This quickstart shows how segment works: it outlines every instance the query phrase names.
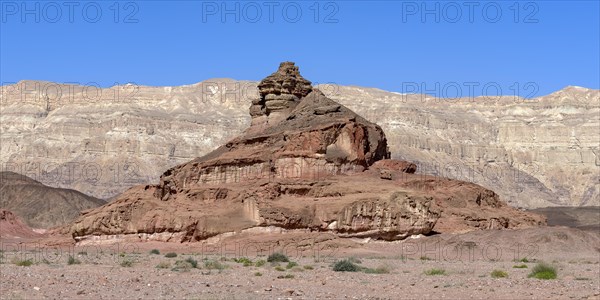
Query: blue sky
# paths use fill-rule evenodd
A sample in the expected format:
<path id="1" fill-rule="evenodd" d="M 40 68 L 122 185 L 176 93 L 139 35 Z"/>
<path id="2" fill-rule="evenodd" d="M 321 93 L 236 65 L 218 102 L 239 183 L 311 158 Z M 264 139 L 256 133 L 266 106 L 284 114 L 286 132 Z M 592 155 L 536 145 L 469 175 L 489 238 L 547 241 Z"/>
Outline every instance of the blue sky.
<path id="1" fill-rule="evenodd" d="M 306 78 L 314 82 L 373 87 L 399 92 L 413 91 L 451 97 L 456 95 L 458 85 L 465 97 L 471 85 L 474 95 L 493 94 L 496 86 L 506 95 L 538 96 L 547 94 L 569 85 L 600 89 L 600 1 L 483 2 L 475 6 L 471 2 L 417 1 L 302 1 L 290 2 L 194 1 L 82 2 L 73 7 L 69 2 L 1 1 L 0 80 L 4 84 L 26 79 L 62 82 L 97 83 L 102 86 L 131 82 L 142 85 L 163 86 L 190 84 L 211 78 L 231 78 L 243 80 L 259 80 L 273 72 L 281 61 L 295 61 Z M 483 86 L 495 86 L 484 92 Z M 227 8 L 231 13 L 222 15 Z"/>

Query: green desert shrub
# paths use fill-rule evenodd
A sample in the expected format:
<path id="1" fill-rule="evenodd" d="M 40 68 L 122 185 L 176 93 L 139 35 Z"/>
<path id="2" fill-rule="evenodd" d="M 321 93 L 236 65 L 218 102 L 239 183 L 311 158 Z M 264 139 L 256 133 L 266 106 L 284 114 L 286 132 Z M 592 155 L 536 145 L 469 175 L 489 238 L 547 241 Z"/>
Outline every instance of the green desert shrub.
<path id="1" fill-rule="evenodd" d="M 556 268 L 552 266 L 545 263 L 538 263 L 532 270 L 530 274 L 528 276 L 529 278 L 546 279 L 556 279 L 557 275 Z"/>
<path id="2" fill-rule="evenodd" d="M 165 254 L 165 257 L 169 258 L 173 258 L 177 257 L 177 254 L 173 252 L 172 252 Z"/>
<path id="3" fill-rule="evenodd" d="M 389 267 L 385 266 L 380 266 L 376 268 L 365 268 L 363 271 L 368 274 L 389 274 L 390 272 L 390 271 Z"/>
<path id="4" fill-rule="evenodd" d="M 226 268 L 226 265 L 218 261 L 214 260 L 207 260 L 209 261 L 205 261 L 204 264 L 205 268 L 211 270 L 218 270 L 220 271 Z"/>
<path id="5" fill-rule="evenodd" d="M 193 268 L 195 268 L 187 259 L 185 260 L 177 260 L 174 265 L 174 267 L 170 270 L 175 271 L 180 271 L 187 272 L 191 270 Z"/>
<path id="6" fill-rule="evenodd" d="M 299 265 L 295 262 L 290 262 L 286 265 L 286 269 L 290 269 L 296 266 L 297 266 Z"/>
<path id="7" fill-rule="evenodd" d="M 446 275 L 446 271 L 443 269 L 431 268 L 433 269 L 426 270 L 424 273 L 427 275 Z"/>
<path id="8" fill-rule="evenodd" d="M 14 261 L 14 264 L 18 266 L 23 266 L 28 267 L 32 265 L 33 263 L 32 259 L 26 259 L 22 260 L 18 260 Z"/>
<path id="9" fill-rule="evenodd" d="M 242 258 L 234 258 L 233 260 L 238 263 L 244 264 L 246 266 L 252 265 L 253 263 L 251 259 L 244 257 L 240 257 Z"/>
<path id="10" fill-rule="evenodd" d="M 163 261 L 159 263 L 156 267 L 156 268 L 163 269 L 167 269 L 171 267 L 171 263 L 167 261 Z"/>
<path id="11" fill-rule="evenodd" d="M 256 272 L 255 271 L 254 276 L 262 276 L 262 273 L 260 272 Z"/>
<path id="12" fill-rule="evenodd" d="M 157 249 L 153 249 L 148 253 L 158 255 L 160 254 L 160 251 Z"/>
<path id="13" fill-rule="evenodd" d="M 514 265 L 513 268 L 521 268 L 519 269 L 524 268 L 528 268 L 528 266 L 524 264 L 519 264 L 521 265 Z"/>
<path id="14" fill-rule="evenodd" d="M 198 264 L 197 260 L 196 260 L 191 257 L 189 257 L 185 259 L 185 262 L 189 263 L 193 268 L 197 268 Z"/>
<path id="15" fill-rule="evenodd" d="M 67 262 L 68 265 L 79 264 L 82 262 L 80 261 L 74 257 L 70 255 L 69 256 Z"/>
<path id="16" fill-rule="evenodd" d="M 338 261 L 333 265 L 333 271 L 340 272 L 357 272 L 361 270 L 361 267 L 347 259 L 342 260 Z"/>
<path id="17" fill-rule="evenodd" d="M 268 256 L 267 261 L 270 262 L 288 262 L 290 261 L 288 257 L 282 253 L 278 252 L 277 252 Z"/>
<path id="18" fill-rule="evenodd" d="M 508 273 L 502 270 L 496 270 L 498 269 L 491 271 L 491 277 L 496 278 L 504 278 L 508 277 Z"/>
<path id="19" fill-rule="evenodd" d="M 123 267 L 132 267 L 134 263 L 133 260 L 126 259 L 124 260 L 119 264 Z"/>
<path id="20" fill-rule="evenodd" d="M 276 266 L 274 269 L 278 271 L 285 271 L 285 269 L 281 266 Z"/>
<path id="21" fill-rule="evenodd" d="M 265 265 L 266 263 L 266 261 L 264 260 L 259 260 L 255 262 L 255 266 L 257 267 L 261 267 Z"/>
<path id="22" fill-rule="evenodd" d="M 303 266 L 304 269 L 309 270 L 313 270 L 314 268 L 314 267 L 310 265 L 307 265 Z"/>

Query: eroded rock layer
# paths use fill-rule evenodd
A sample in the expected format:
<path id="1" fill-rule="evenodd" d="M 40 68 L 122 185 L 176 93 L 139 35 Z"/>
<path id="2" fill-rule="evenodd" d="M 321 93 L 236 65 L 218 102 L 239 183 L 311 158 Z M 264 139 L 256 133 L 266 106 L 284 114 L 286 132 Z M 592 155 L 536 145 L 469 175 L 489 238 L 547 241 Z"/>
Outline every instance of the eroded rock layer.
<path id="1" fill-rule="evenodd" d="M 289 94 L 298 97 L 298 101 L 282 109 L 279 121 L 254 124 L 242 134 L 207 155 L 167 170 L 162 176 L 159 184 L 134 187 L 104 207 L 85 212 L 68 230 L 76 240 L 94 240 L 101 236 L 127 236 L 131 238 L 176 241 L 198 241 L 222 234 L 237 232 L 256 227 L 272 227 L 332 232 L 342 237 L 357 237 L 395 240 L 418 234 L 428 234 L 433 230 L 444 232 L 499 228 L 517 228 L 544 224 L 544 218 L 508 207 L 491 191 L 471 183 L 416 174 L 416 164 L 391 160 L 386 138 L 381 128 L 328 98 L 317 89 L 308 88 L 309 82 L 301 78 L 294 64 L 283 63 L 278 72 L 264 80 L 260 87 L 260 95 Z"/>
<path id="2" fill-rule="evenodd" d="M 311 82 L 305 79 L 300 75 L 298 67 L 292 62 L 283 62 L 277 71 L 264 79 L 258 84 L 259 94 L 259 98 L 252 101 L 250 108 L 250 114 L 252 117 L 252 123 L 254 126 L 259 125 L 273 124 L 279 121 L 284 117 L 298 104 L 300 99 L 304 97 L 310 93 L 312 89 Z"/>

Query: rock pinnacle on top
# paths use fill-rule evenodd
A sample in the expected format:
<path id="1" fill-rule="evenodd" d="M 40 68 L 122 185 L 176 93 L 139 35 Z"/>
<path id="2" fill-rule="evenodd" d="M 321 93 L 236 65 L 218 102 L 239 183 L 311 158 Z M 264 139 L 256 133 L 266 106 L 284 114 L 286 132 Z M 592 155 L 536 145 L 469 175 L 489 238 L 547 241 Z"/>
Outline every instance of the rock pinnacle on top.
<path id="1" fill-rule="evenodd" d="M 299 100 L 309 94 L 313 89 L 311 83 L 300 75 L 299 69 L 294 62 L 282 62 L 277 71 L 266 77 L 258 85 L 260 98 L 253 100 L 250 110 L 250 114 L 252 117 L 252 124 L 272 123 L 281 120 L 282 116 L 289 112 L 298 104 Z"/>

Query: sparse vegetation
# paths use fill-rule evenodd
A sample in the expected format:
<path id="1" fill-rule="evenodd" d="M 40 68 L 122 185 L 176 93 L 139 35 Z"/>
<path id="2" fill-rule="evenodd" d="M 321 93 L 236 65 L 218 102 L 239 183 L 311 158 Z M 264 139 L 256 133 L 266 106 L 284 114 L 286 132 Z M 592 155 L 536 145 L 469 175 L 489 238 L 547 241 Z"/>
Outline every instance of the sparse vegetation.
<path id="1" fill-rule="evenodd" d="M 295 262 L 290 262 L 286 265 L 286 269 L 290 269 L 296 266 L 297 266 L 299 265 Z"/>
<path id="2" fill-rule="evenodd" d="M 255 271 L 254 276 L 262 276 L 262 273 L 260 272 L 256 272 Z"/>
<path id="3" fill-rule="evenodd" d="M 70 255 L 69 256 L 67 262 L 68 265 L 79 264 L 81 264 L 81 261 L 80 261 L 74 257 Z"/>
<path id="4" fill-rule="evenodd" d="M 233 260 L 237 263 L 247 264 L 251 265 L 253 264 L 252 260 L 249 260 L 251 259 L 244 257 L 240 257 L 242 258 L 234 258 Z"/>
<path id="5" fill-rule="evenodd" d="M 288 257 L 282 253 L 278 252 L 276 252 L 268 256 L 267 261 L 268 262 L 288 262 L 290 261 Z"/>
<path id="6" fill-rule="evenodd" d="M 530 278 L 545 279 L 545 280 L 552 279 L 556 279 L 557 275 L 556 268 L 550 265 L 543 263 L 539 263 L 533 268 L 531 273 L 527 276 Z"/>
<path id="7" fill-rule="evenodd" d="M 508 273 L 502 270 L 500 270 L 496 269 L 491 272 L 491 277 L 494 278 L 504 278 L 508 277 Z"/>
<path id="8" fill-rule="evenodd" d="M 426 275 L 447 275 L 446 271 L 443 269 L 432 268 L 432 269 L 427 270 L 423 273 Z"/>
<path id="9" fill-rule="evenodd" d="M 167 261 L 163 261 L 159 263 L 156 267 L 156 268 L 163 269 L 167 269 L 171 267 L 171 263 Z"/>
<path id="10" fill-rule="evenodd" d="M 576 277 L 575 280 L 583 281 L 586 280 L 591 280 L 590 278 L 584 277 Z"/>
<path id="11" fill-rule="evenodd" d="M 519 264 L 521 265 L 514 265 L 513 268 L 528 268 L 528 266 L 524 264 Z"/>
<path id="12" fill-rule="evenodd" d="M 205 261 L 204 264 L 205 268 L 211 270 L 215 269 L 221 271 L 226 268 L 226 265 L 225 265 L 218 261 L 214 260 L 207 260 L 209 261 Z"/>
<path id="13" fill-rule="evenodd" d="M 193 268 L 195 268 L 187 259 L 185 260 L 177 260 L 174 265 L 174 267 L 170 270 L 175 271 L 180 271 L 187 272 L 191 270 Z"/>
<path id="14" fill-rule="evenodd" d="M 86 255 L 87 257 L 88 253 L 86 251 L 82 251 L 77 253 L 79 254 L 77 255 Z"/>
<path id="15" fill-rule="evenodd" d="M 17 266 L 23 266 L 28 267 L 32 265 L 33 263 L 32 259 L 27 259 L 23 260 L 18 260 L 14 261 L 14 264 Z"/>
<path id="16" fill-rule="evenodd" d="M 126 259 L 124 260 L 119 264 L 123 267 L 132 267 L 134 263 L 132 260 Z"/>
<path id="17" fill-rule="evenodd" d="M 285 271 L 285 269 L 281 266 L 276 266 L 274 269 L 278 271 Z"/>
<path id="18" fill-rule="evenodd" d="M 157 249 L 153 249 L 148 253 L 158 255 L 160 254 L 160 251 Z"/>
<path id="19" fill-rule="evenodd" d="M 517 262 L 528 263 L 529 261 L 526 257 L 518 260 L 517 261 Z"/>
<path id="20" fill-rule="evenodd" d="M 280 275 L 276 277 L 279 279 L 293 279 L 295 276 L 292 274 L 287 274 L 285 275 Z"/>
<path id="21" fill-rule="evenodd" d="M 427 256 L 421 256 L 420 259 L 422 261 L 429 261 L 432 259 Z"/>
<path id="22" fill-rule="evenodd" d="M 257 267 L 261 267 L 265 265 L 266 263 L 266 261 L 264 260 L 258 260 L 257 262 L 256 260 L 255 266 Z"/>
<path id="23" fill-rule="evenodd" d="M 189 257 L 184 261 L 190 264 L 193 268 L 197 268 L 198 263 L 197 260 L 196 260 L 191 257 Z"/>
<path id="24" fill-rule="evenodd" d="M 177 257 L 177 254 L 173 252 L 170 252 L 164 255 L 166 256 L 164 257 L 169 258 L 173 258 Z"/>
<path id="25" fill-rule="evenodd" d="M 333 271 L 340 272 L 357 272 L 361 270 L 361 267 L 356 264 L 352 262 L 348 259 L 344 259 L 344 260 L 337 261 L 333 266 Z"/>
<path id="26" fill-rule="evenodd" d="M 364 268 L 363 271 L 368 274 L 389 274 L 390 272 L 390 271 L 389 267 L 385 266 L 379 266 L 379 267 L 372 269 L 374 268 Z"/>
<path id="27" fill-rule="evenodd" d="M 302 267 L 306 270 L 313 270 L 314 268 L 314 267 L 310 265 L 306 265 Z"/>

